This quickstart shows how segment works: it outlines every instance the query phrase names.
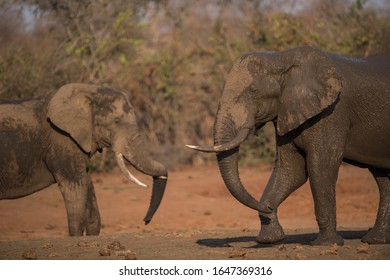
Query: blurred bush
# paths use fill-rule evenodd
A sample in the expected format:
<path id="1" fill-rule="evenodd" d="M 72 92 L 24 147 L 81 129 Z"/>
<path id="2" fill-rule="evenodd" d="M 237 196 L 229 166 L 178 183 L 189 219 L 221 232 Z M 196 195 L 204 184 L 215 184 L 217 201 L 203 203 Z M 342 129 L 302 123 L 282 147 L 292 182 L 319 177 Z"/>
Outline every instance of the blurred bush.
<path id="1" fill-rule="evenodd" d="M 103 0 L 87 1 L 65 0 L 0 0 L 0 99 L 17 99 L 46 94 L 57 90 L 61 85 L 71 82 L 86 82 L 114 87 L 128 93 L 131 101 L 136 110 L 139 123 L 153 145 L 155 155 L 172 167 L 187 164 L 201 164 L 215 158 L 207 154 L 196 153 L 184 148 L 184 144 L 211 144 L 214 118 L 224 81 L 233 63 L 242 53 L 250 51 L 279 51 L 303 45 L 312 45 L 324 50 L 350 56 L 366 56 L 373 53 L 390 50 L 390 31 L 389 10 L 369 8 L 370 1 L 337 1 L 333 0 L 269 1 L 254 0 L 246 1 L 188 0 L 184 1 L 164 0 L 119 0 L 113 1 Z M 269 126 L 241 146 L 241 161 L 250 164 L 275 160 L 274 128 Z M 93 170 L 107 170 L 113 166 L 111 157 L 109 153 L 96 156 L 93 165 Z"/>

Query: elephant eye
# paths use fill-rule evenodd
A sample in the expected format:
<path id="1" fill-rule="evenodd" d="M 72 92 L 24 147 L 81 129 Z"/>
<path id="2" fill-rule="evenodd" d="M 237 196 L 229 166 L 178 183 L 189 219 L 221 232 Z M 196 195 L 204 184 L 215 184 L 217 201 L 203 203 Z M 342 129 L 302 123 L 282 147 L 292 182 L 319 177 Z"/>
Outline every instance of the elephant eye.
<path id="1" fill-rule="evenodd" d="M 114 120 L 115 124 L 119 124 L 121 121 L 122 120 L 118 117 L 117 116 Z"/>

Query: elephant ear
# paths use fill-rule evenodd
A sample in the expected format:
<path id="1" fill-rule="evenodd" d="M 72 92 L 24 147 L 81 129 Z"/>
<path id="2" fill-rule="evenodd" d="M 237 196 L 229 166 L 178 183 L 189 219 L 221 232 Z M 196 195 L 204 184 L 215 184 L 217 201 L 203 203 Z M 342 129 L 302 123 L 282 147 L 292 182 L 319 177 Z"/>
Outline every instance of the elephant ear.
<path id="1" fill-rule="evenodd" d="M 330 60 L 325 53 L 310 47 L 306 47 L 299 50 L 295 49 L 287 53 L 288 59 L 283 61 L 290 61 L 289 68 L 284 72 L 283 77 L 282 91 L 278 101 L 278 107 L 277 130 L 278 135 L 283 135 L 295 129 L 309 119 L 319 114 L 337 100 L 342 88 L 342 81 L 341 76 L 337 73 L 337 69 L 332 65 Z"/>
<path id="2" fill-rule="evenodd" d="M 90 96 L 93 91 L 91 89 L 92 86 L 80 84 L 67 84 L 59 89 L 52 97 L 48 105 L 47 117 L 52 124 L 61 130 L 69 134 L 86 153 L 90 153 L 92 148 L 92 138 L 93 120 L 91 98 Z"/>

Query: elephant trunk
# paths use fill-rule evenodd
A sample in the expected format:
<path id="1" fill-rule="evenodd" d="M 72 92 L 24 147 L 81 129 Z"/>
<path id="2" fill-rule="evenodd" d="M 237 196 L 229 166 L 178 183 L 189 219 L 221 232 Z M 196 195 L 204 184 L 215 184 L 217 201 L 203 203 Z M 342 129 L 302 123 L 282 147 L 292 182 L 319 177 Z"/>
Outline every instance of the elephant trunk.
<path id="1" fill-rule="evenodd" d="M 248 207 L 258 211 L 261 213 L 271 213 L 273 209 L 261 203 L 255 199 L 247 192 L 240 179 L 238 169 L 238 165 L 239 147 L 235 148 L 235 149 L 217 154 L 217 159 L 220 171 L 225 184 L 230 193 L 240 202 Z"/>
<path id="2" fill-rule="evenodd" d="M 157 210 L 160 204 L 164 194 L 165 189 L 167 182 L 167 176 L 160 176 L 158 177 L 153 177 L 153 185 L 152 194 L 150 202 L 148 211 L 143 220 L 144 221 L 146 225 L 150 222 L 154 214 Z"/>
<path id="3" fill-rule="evenodd" d="M 217 159 L 220 171 L 225 184 L 231 194 L 240 202 L 248 207 L 258 211 L 261 213 L 271 213 L 272 209 L 266 205 L 261 203 L 252 197 L 247 191 L 240 180 L 238 168 L 239 150 L 239 143 L 237 146 L 229 150 L 217 153 Z M 214 130 L 215 146 L 224 145 L 224 143 L 229 143 L 239 135 L 242 134 L 242 130 L 247 130 L 248 125 L 243 126 L 238 133 L 234 133 L 235 129 L 225 124 L 232 122 L 224 120 L 219 116 L 217 116 L 216 124 Z M 246 131 L 246 136 L 249 134 Z"/>
<path id="4" fill-rule="evenodd" d="M 144 140 L 138 132 L 124 147 L 125 152 L 121 156 L 121 153 L 117 152 L 118 148 L 117 146 L 115 152 L 118 164 L 123 174 L 132 181 L 142 186 L 146 186 L 134 177 L 129 171 L 122 160 L 123 164 L 121 162 L 120 158 L 124 158 L 139 171 L 145 174 L 153 177 L 153 183 L 151 199 L 147 213 L 144 219 L 145 224 L 148 224 L 157 210 L 162 200 L 166 187 L 168 176 L 167 170 L 165 166 L 151 157 L 149 153 L 149 150 L 146 146 Z"/>
<path id="5" fill-rule="evenodd" d="M 217 160 L 222 177 L 230 193 L 240 202 L 248 207 L 265 214 L 271 213 L 272 209 L 266 205 L 254 199 L 246 190 L 239 177 L 238 166 L 239 146 L 247 137 L 251 129 L 255 127 L 254 119 L 256 114 L 245 109 L 243 113 L 245 113 L 245 117 L 241 117 L 240 127 L 237 132 L 231 115 L 226 116 L 225 111 L 231 112 L 225 108 L 219 109 L 214 127 L 214 146 L 203 146 L 185 145 L 189 148 L 204 152 L 217 152 Z"/>

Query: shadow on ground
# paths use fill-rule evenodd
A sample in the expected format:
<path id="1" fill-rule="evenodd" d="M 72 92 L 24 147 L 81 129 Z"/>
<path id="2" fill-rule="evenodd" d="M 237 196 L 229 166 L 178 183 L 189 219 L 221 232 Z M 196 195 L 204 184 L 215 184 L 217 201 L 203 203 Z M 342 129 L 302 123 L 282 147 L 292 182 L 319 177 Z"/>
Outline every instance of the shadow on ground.
<path id="1" fill-rule="evenodd" d="M 245 248 L 265 248 L 274 247 L 281 244 L 290 244 L 311 245 L 311 241 L 312 241 L 317 237 L 317 233 L 304 233 L 302 234 L 292 234 L 286 235 L 286 238 L 282 241 L 277 243 L 269 244 L 260 244 L 256 242 L 256 236 L 244 236 L 224 238 L 214 238 L 200 239 L 196 242 L 198 245 L 216 248 L 233 247 L 229 244 L 234 243 L 254 243 L 255 241 L 256 245 L 249 246 Z M 355 231 L 339 231 L 338 233 L 346 240 L 359 240 L 368 232 L 361 230 L 357 230 Z"/>

